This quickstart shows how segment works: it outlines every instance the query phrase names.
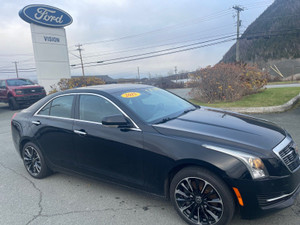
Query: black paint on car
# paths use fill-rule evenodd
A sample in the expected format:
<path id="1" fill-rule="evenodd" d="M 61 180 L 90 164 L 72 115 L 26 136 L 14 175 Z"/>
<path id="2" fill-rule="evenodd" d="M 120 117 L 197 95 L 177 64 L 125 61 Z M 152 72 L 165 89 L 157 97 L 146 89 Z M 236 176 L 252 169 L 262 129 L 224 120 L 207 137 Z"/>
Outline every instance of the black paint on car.
<path id="1" fill-rule="evenodd" d="M 238 208 L 243 217 L 247 218 L 284 208 L 293 204 L 299 191 L 300 175 L 300 166 L 299 155 L 296 145 L 289 134 L 283 129 L 270 122 L 261 120 L 245 115 L 215 109 L 196 106 L 166 91 L 148 85 L 102 85 L 75 89 L 56 93 L 45 98 L 12 117 L 12 135 L 14 144 L 24 163 L 25 167 L 31 176 L 38 178 L 46 177 L 53 171 L 71 171 L 118 183 L 169 198 L 180 216 L 189 224 L 226 224 L 230 222 L 236 208 Z"/>

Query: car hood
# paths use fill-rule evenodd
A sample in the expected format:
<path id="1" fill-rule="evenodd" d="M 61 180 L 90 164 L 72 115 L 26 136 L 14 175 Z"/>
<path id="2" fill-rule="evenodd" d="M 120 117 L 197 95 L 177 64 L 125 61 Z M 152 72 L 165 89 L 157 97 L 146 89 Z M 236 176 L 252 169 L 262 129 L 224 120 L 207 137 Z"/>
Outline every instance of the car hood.
<path id="1" fill-rule="evenodd" d="M 285 138 L 287 134 L 283 129 L 272 123 L 245 115 L 208 108 L 201 108 L 169 121 L 165 123 L 154 125 L 154 128 L 160 133 L 166 135 L 176 136 L 184 138 L 195 139 L 203 143 L 207 142 L 212 143 L 240 148 L 244 150 L 258 151 L 258 153 L 262 153 L 261 150 L 267 151 L 269 152 Z"/>
<path id="2" fill-rule="evenodd" d="M 25 89 L 36 88 L 40 88 L 38 87 L 42 88 L 42 86 L 38 85 L 24 85 L 20 86 L 9 86 L 10 89 Z"/>

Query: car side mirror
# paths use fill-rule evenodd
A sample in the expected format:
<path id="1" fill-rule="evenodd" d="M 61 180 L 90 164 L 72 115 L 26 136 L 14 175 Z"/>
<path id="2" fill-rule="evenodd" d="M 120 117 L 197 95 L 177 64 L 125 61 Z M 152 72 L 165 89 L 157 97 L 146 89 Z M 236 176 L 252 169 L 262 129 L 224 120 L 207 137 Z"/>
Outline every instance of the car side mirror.
<path id="1" fill-rule="evenodd" d="M 127 120 L 123 115 L 111 115 L 113 116 L 108 116 L 103 118 L 102 120 L 102 124 L 105 126 L 120 127 L 128 127 L 130 124 Z"/>

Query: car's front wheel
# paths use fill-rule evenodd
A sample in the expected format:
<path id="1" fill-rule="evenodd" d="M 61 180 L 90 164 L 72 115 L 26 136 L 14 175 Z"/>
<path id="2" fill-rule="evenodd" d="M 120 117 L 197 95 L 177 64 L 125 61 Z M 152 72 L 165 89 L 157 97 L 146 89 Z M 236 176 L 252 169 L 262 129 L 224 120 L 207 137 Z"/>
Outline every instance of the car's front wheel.
<path id="1" fill-rule="evenodd" d="M 50 169 L 48 167 L 45 162 L 45 159 L 42 153 L 38 147 L 34 144 L 30 142 L 29 142 L 24 145 L 24 146 L 22 150 L 22 158 L 26 169 L 31 176 L 38 179 L 46 177 L 50 173 Z"/>
<path id="2" fill-rule="evenodd" d="M 229 189 L 221 179 L 206 169 L 197 167 L 188 167 L 178 172 L 173 179 L 170 186 L 170 198 L 177 212 L 187 223 L 193 225 L 198 224 L 207 225 L 205 224 L 223 225 L 229 223 L 233 216 L 235 207 L 234 200 Z"/>

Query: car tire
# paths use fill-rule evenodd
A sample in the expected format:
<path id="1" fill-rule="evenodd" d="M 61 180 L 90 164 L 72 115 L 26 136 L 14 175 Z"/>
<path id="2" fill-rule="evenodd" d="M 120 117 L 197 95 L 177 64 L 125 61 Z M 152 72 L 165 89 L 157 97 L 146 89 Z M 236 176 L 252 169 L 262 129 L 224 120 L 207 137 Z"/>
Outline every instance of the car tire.
<path id="1" fill-rule="evenodd" d="M 9 97 L 9 101 L 8 104 L 9 102 L 9 107 L 11 110 L 15 110 L 19 109 L 19 105 L 15 99 L 14 97 Z"/>
<path id="2" fill-rule="evenodd" d="M 170 187 L 170 198 L 177 212 L 187 223 L 192 225 L 199 224 L 206 225 L 204 224 L 224 225 L 229 223 L 233 216 L 235 209 L 235 203 L 232 194 L 227 186 L 218 176 L 206 169 L 198 167 L 187 167 L 177 173 L 172 180 Z"/>
<path id="3" fill-rule="evenodd" d="M 39 179 L 43 178 L 47 176 L 51 173 L 51 171 L 46 164 L 45 159 L 42 153 L 38 147 L 34 144 L 31 142 L 27 142 L 24 146 L 22 150 L 22 157 L 24 164 L 25 167 L 28 173 L 33 177 Z"/>

